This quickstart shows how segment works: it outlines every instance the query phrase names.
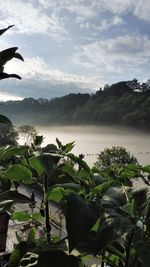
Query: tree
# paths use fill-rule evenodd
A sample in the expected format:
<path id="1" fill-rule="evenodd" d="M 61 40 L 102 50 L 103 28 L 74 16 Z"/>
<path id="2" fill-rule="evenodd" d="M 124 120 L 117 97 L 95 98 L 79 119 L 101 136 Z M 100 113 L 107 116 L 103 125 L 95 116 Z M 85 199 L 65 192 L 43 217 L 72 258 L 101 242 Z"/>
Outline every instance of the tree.
<path id="1" fill-rule="evenodd" d="M 34 140 L 37 134 L 37 131 L 33 126 L 29 125 L 23 125 L 19 127 L 18 130 L 18 131 L 21 135 L 21 137 L 24 141 L 24 143 L 30 145 Z"/>
<path id="2" fill-rule="evenodd" d="M 2 115 L 0 115 L 0 146 L 15 145 L 17 145 L 18 133 L 17 131 L 11 122 L 8 118 Z"/>
<path id="3" fill-rule="evenodd" d="M 121 165 L 125 165 L 130 163 L 134 163 L 136 164 L 138 163 L 136 158 L 132 155 L 130 155 L 130 151 L 129 153 L 124 147 L 122 147 L 116 146 L 118 147 L 106 148 L 103 151 L 102 150 L 98 156 L 97 160 L 94 164 L 95 167 L 101 170 L 109 167 L 116 164 Z"/>

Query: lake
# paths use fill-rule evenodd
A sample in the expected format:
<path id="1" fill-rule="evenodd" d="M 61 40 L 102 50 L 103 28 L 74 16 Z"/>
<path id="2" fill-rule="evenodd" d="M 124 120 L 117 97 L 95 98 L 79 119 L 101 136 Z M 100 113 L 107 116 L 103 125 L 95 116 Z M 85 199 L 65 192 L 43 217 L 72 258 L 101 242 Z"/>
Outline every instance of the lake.
<path id="1" fill-rule="evenodd" d="M 56 137 L 64 144 L 70 142 L 75 141 L 75 146 L 72 152 L 78 155 L 82 153 L 85 155 L 85 160 L 89 163 L 90 167 L 95 162 L 97 158 L 97 154 L 106 147 L 110 148 L 113 146 L 122 146 L 126 148 L 132 154 L 137 158 L 140 164 L 145 165 L 150 164 L 150 134 L 142 132 L 135 130 L 119 127 L 87 126 L 59 126 L 55 127 L 37 127 L 39 135 L 40 134 L 45 136 L 43 145 L 52 143 L 56 143 Z"/>

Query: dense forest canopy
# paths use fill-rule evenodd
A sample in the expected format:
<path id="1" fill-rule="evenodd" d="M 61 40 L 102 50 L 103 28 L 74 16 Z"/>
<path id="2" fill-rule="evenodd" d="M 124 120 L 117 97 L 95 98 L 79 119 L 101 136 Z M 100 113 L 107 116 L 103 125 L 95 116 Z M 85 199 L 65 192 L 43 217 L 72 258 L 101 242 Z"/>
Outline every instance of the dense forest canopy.
<path id="1" fill-rule="evenodd" d="M 21 124 L 22 120 L 26 123 L 37 125 L 68 124 L 83 124 L 106 125 L 120 125 L 131 126 L 137 128 L 150 130 L 150 124 L 149 118 L 150 112 L 150 80 L 144 83 L 141 83 L 134 79 L 130 81 L 123 81 L 110 85 L 105 85 L 104 88 L 101 88 L 93 94 L 69 94 L 65 96 L 57 98 L 53 98 L 49 100 L 41 98 L 40 99 L 26 98 L 21 101 L 8 101 L 4 103 L 1 103 L 0 109 L 0 113 L 7 116 L 15 123 Z"/>

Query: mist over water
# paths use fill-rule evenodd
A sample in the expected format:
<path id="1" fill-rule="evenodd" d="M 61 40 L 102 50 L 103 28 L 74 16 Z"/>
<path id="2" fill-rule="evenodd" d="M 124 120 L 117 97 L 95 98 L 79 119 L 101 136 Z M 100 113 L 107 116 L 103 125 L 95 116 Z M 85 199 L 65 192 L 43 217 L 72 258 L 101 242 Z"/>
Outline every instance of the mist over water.
<path id="1" fill-rule="evenodd" d="M 82 153 L 85 155 L 85 159 L 91 167 L 97 158 L 97 154 L 106 147 L 110 148 L 113 146 L 123 146 L 132 154 L 137 158 L 140 164 L 145 165 L 150 164 L 150 137 L 148 133 L 146 133 L 126 128 L 122 128 L 102 126 L 58 126 L 56 127 L 37 127 L 38 132 L 45 137 L 43 145 L 46 145 L 52 143 L 56 143 L 56 137 L 64 144 L 70 142 L 75 141 L 75 148 L 71 151 L 77 155 Z"/>

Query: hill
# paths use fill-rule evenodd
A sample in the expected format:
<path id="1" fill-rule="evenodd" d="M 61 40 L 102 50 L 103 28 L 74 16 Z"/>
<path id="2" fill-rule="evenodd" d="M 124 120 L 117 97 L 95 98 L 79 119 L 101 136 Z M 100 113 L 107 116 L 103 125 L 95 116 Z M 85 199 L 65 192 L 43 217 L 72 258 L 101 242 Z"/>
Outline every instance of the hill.
<path id="1" fill-rule="evenodd" d="M 150 130 L 150 82 L 148 81 L 145 83 L 141 84 L 135 79 L 131 81 L 125 81 L 119 82 L 110 86 L 106 85 L 94 94 L 80 94 L 82 93 L 75 94 L 73 93 L 62 97 L 54 98 L 49 100 L 41 98 L 37 99 L 31 98 L 26 98 L 21 101 L 9 101 L 1 103 L 0 108 L 0 113 L 8 117 L 16 124 L 50 125 L 65 124 L 82 124 L 105 125 L 121 125 L 130 126 L 136 128 Z"/>

